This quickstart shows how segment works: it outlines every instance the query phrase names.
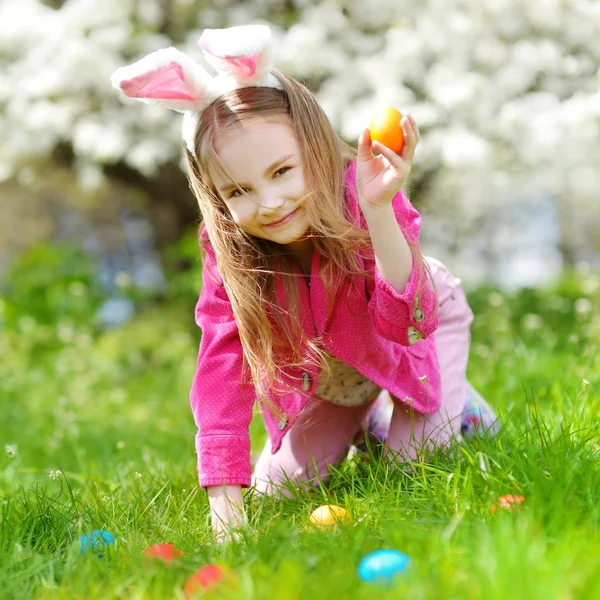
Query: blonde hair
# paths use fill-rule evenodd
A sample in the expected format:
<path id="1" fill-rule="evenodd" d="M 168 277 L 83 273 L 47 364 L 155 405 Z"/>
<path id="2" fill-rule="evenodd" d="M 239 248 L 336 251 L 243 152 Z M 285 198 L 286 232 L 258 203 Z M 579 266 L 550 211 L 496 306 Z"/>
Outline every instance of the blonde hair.
<path id="1" fill-rule="evenodd" d="M 314 247 L 324 258 L 321 262 L 321 273 L 327 292 L 327 322 L 332 314 L 336 297 L 345 278 L 361 274 L 367 276 L 360 260 L 363 252 L 373 255 L 368 231 L 356 225 L 346 211 L 345 190 L 345 170 L 357 152 L 335 134 L 327 117 L 312 93 L 297 80 L 274 71 L 283 88 L 249 87 L 238 89 L 223 95 L 203 111 L 195 134 L 195 156 L 187 151 L 188 170 L 191 187 L 198 201 L 200 210 L 237 325 L 244 354 L 244 366 L 248 368 L 258 397 L 269 410 L 279 416 L 282 410 L 269 399 L 267 390 L 276 388 L 279 373 L 293 368 L 299 384 L 302 370 L 309 362 L 326 368 L 325 352 L 318 338 L 309 338 L 300 323 L 298 273 L 284 246 L 247 234 L 237 226 L 214 186 L 210 173 L 227 173 L 215 150 L 215 142 L 220 131 L 232 128 L 244 122 L 261 119 L 289 124 L 298 141 L 307 194 L 303 202 Z M 275 293 L 275 277 L 283 275 L 286 306 L 279 305 Z M 414 257 L 423 263 L 419 245 L 407 239 Z M 297 392 L 304 393 L 297 384 Z"/>

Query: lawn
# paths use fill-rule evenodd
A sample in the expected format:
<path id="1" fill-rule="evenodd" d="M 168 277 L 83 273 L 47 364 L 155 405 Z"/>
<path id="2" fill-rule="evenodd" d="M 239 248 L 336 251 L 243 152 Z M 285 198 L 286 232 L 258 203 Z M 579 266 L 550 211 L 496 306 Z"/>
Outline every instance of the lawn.
<path id="1" fill-rule="evenodd" d="M 192 320 L 199 269 L 172 278 L 170 292 L 160 299 L 131 295 L 138 308 L 136 318 L 118 329 L 100 330 L 93 319 L 102 298 L 88 261 L 68 249 L 37 248 L 22 259 L 6 281 L 0 313 L 0 599 L 103 599 L 182 598 L 185 581 L 196 569 L 211 562 L 229 566 L 236 575 L 237 589 L 217 593 L 219 598 L 278 599 L 497 599 L 560 600 L 600 598 L 599 516 L 600 498 L 600 283 L 597 275 L 571 275 L 549 290 L 528 289 L 510 295 L 492 288 L 467 290 L 476 316 L 469 374 L 472 383 L 498 408 L 504 427 L 494 440 L 477 439 L 459 446 L 451 458 L 439 455 L 404 472 L 370 457 L 346 460 L 335 473 L 327 487 L 280 501 L 270 498 L 248 504 L 250 526 L 238 543 L 219 545 L 212 542 L 206 494 L 198 488 L 195 467 L 194 426 L 187 399 L 200 335 Z M 411 556 L 411 567 L 387 588 L 360 581 L 356 569 L 365 554 L 381 548 L 394 548 Z M 309 512 L 325 502 L 342 505 L 353 518 L 333 531 L 317 531 L 308 527 Z M 80 554 L 82 533 L 104 528 L 117 538 L 116 548 L 99 559 L 94 553 Z M 172 542 L 184 555 L 172 568 L 144 560 L 143 549 L 158 542 Z M 519 511 L 491 510 L 500 495 L 517 494 L 526 498 Z M 251 428 L 257 452 L 265 436 L 258 418 Z"/>

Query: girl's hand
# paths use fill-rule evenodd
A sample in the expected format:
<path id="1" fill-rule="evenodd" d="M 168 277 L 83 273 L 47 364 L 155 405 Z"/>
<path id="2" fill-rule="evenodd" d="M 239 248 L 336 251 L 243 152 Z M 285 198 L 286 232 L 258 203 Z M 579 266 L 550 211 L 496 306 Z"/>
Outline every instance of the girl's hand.
<path id="1" fill-rule="evenodd" d="M 211 513 L 211 520 L 212 530 L 215 537 L 216 541 L 220 543 L 231 540 L 238 540 L 240 537 L 237 531 L 246 525 L 246 517 L 243 505 L 241 486 L 225 486 L 219 487 L 208 487 L 207 489 Z"/>
<path id="2" fill-rule="evenodd" d="M 418 127 L 412 115 L 406 113 L 401 121 L 404 137 L 404 145 L 398 154 L 377 141 L 371 141 L 369 129 L 365 129 L 359 138 L 357 159 L 356 180 L 359 201 L 361 206 L 376 207 L 388 205 L 407 179 L 411 168 L 416 146 L 420 138 Z M 374 155 L 373 151 L 380 152 L 378 156 Z"/>

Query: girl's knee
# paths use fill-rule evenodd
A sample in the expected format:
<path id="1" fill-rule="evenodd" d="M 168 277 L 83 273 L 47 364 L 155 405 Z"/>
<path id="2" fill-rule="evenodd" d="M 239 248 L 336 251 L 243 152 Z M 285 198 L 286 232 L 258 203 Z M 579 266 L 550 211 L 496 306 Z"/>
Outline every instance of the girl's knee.
<path id="1" fill-rule="evenodd" d="M 293 460 L 285 460 L 286 457 L 279 457 L 275 454 L 271 463 L 259 472 L 255 472 L 252 479 L 253 486 L 257 492 L 270 495 L 281 494 L 290 497 L 294 490 L 304 488 L 309 489 L 327 481 L 330 465 L 324 461 L 316 461 L 308 457 L 304 463 Z"/>
<path id="2" fill-rule="evenodd" d="M 299 482 L 294 482 L 288 478 L 284 477 L 277 477 L 266 476 L 262 477 L 253 477 L 252 482 L 252 494 L 258 496 L 263 495 L 292 497 L 295 489 L 299 488 Z"/>
<path id="3" fill-rule="evenodd" d="M 396 406 L 397 414 L 393 418 L 386 444 L 387 455 L 397 458 L 401 457 L 405 460 L 413 460 L 424 453 L 430 453 L 440 448 L 447 447 L 451 442 L 460 440 L 460 427 L 461 423 L 460 414 L 450 415 L 443 409 L 431 415 L 427 415 Z"/>
<path id="4" fill-rule="evenodd" d="M 468 327 L 472 323 L 474 316 L 472 311 L 469 305 L 460 279 L 454 277 L 447 267 L 437 259 L 427 258 L 427 262 L 429 263 L 438 299 L 438 305 L 440 325 L 450 322 Z"/>

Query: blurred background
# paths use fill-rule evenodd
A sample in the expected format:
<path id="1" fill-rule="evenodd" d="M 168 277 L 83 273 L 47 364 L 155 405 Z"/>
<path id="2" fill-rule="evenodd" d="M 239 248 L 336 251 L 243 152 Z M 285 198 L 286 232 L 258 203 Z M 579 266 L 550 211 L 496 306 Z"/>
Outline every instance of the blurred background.
<path id="1" fill-rule="evenodd" d="M 203 62 L 197 41 L 203 29 L 251 23 L 269 23 L 275 36 L 275 67 L 301 79 L 315 92 L 337 131 L 352 145 L 376 108 L 391 105 L 414 113 L 422 134 L 407 191 L 423 216 L 421 244 L 425 253 L 444 261 L 465 284 L 475 315 L 469 379 L 506 416 L 513 410 L 515 428 L 531 422 L 530 399 L 560 425 L 572 402 L 578 409 L 600 378 L 600 3 L 596 0 L 324 0 L 0 0 L 0 450 L 0 498 L 28 485 L 49 484 L 61 471 L 96 502 L 88 525 L 102 525 L 111 501 L 131 506 L 124 489 L 142 484 L 152 499 L 154 482 L 167 480 L 182 493 L 195 488 L 194 424 L 187 400 L 195 366 L 200 333 L 194 322 L 194 306 L 202 284 L 197 237 L 199 214 L 182 165 L 181 115 L 125 98 L 110 86 L 113 70 L 171 44 Z M 258 449 L 265 437 L 261 422 L 254 420 L 252 435 Z"/>
<path id="2" fill-rule="evenodd" d="M 303 80 L 317 95 L 339 134 L 353 144 L 377 107 L 391 105 L 413 112 L 423 133 L 408 191 L 424 217 L 422 244 L 425 252 L 444 260 L 469 286 L 491 281 L 512 290 L 558 279 L 563 269 L 597 270 L 600 245 L 600 3 L 590 0 L 470 0 L 409 2 L 404 0 L 341 1 L 275 0 L 2 0 L 0 9 L 0 273 L 5 274 L 18 256 L 40 244 L 72 244 L 94 260 L 98 283 L 115 298 L 100 318 L 119 321 L 128 317 L 133 307 L 119 300 L 119 290 L 128 286 L 157 293 L 164 291 L 167 250 L 194 236 L 199 214 L 183 169 L 178 114 L 123 98 L 109 85 L 112 71 L 157 49 L 174 45 L 202 63 L 197 41 L 203 29 L 259 22 L 271 25 L 276 40 L 275 66 Z M 190 242 L 177 267 L 184 268 L 197 257 Z"/>
<path id="3" fill-rule="evenodd" d="M 1 0 L 0 17 L 0 329 L 32 332 L 43 322 L 65 343 L 81 348 L 88 334 L 125 324 L 145 308 L 164 300 L 196 337 L 191 314 L 201 285 L 197 230 L 200 214 L 188 186 L 182 158 L 179 114 L 125 98 L 109 85 L 113 70 L 171 44 L 203 63 L 197 41 L 203 29 L 251 23 L 269 23 L 275 36 L 275 67 L 302 80 L 314 91 L 341 137 L 353 144 L 376 108 L 389 104 L 415 114 L 422 136 L 407 191 L 423 216 L 422 245 L 425 252 L 447 263 L 470 291 L 489 286 L 507 293 L 553 285 L 570 276 L 579 277 L 583 294 L 596 295 L 599 289 L 600 213 L 600 2 L 588 0 L 422 0 L 323 1 L 293 0 Z M 584 315 L 592 313 L 593 304 L 584 297 L 573 309 Z M 81 335 L 77 323 L 92 327 Z"/>

